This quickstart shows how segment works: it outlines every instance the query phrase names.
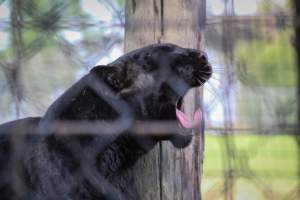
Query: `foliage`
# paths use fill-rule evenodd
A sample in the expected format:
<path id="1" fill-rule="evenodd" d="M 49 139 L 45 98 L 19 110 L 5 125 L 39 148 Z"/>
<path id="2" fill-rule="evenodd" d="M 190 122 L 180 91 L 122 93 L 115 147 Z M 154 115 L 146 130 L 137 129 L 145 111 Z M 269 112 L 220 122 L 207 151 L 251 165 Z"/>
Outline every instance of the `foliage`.
<path id="1" fill-rule="evenodd" d="M 257 12 L 261 14 L 264 14 L 278 12 L 283 12 L 290 13 L 292 6 L 291 7 L 292 3 L 293 0 L 276 1 L 272 0 L 261 0 L 258 6 Z"/>
<path id="2" fill-rule="evenodd" d="M 289 199 L 288 196 L 297 186 L 298 177 L 297 174 L 297 146 L 293 136 L 279 134 L 275 136 L 265 135 L 256 135 L 238 134 L 236 135 L 224 136 L 214 136 L 210 135 L 206 136 L 205 143 L 204 176 L 202 186 L 202 191 L 203 199 L 223 199 L 224 191 L 225 173 L 227 169 L 226 161 L 231 161 L 232 172 L 234 181 L 234 194 L 237 195 L 234 199 L 253 199 L 260 200 L 264 199 L 264 191 L 273 192 L 273 198 L 268 199 Z M 229 156 L 229 151 L 226 155 L 226 140 L 231 141 L 230 149 L 235 151 L 234 155 Z M 244 194 L 244 198 L 238 198 L 238 194 Z"/>
<path id="3" fill-rule="evenodd" d="M 295 67 L 295 53 L 292 45 L 291 44 L 291 33 L 288 31 L 279 32 L 273 33 L 274 35 L 267 40 L 254 40 L 250 42 L 239 41 L 236 45 L 235 49 L 236 61 L 237 65 L 241 68 L 245 69 L 246 75 L 243 77 L 241 74 L 239 77 L 242 82 L 246 84 L 254 85 L 267 86 L 289 86 L 287 87 L 295 86 L 296 82 Z"/>
<path id="4" fill-rule="evenodd" d="M 94 66 L 98 60 L 105 56 L 113 47 L 121 41 L 124 22 L 124 0 L 113 1 L 103 0 L 98 0 L 98 3 L 104 5 L 108 11 L 112 13 L 112 20 L 108 22 L 101 22 L 101 13 L 95 17 L 84 8 L 89 8 L 91 1 L 71 0 L 54 0 L 50 1 L 40 0 L 22 0 L 20 4 L 13 4 L 15 1 L 9 1 L 9 3 L 0 5 L 9 11 L 9 17 L 0 23 L 6 25 L 0 27 L 0 31 L 9 34 L 9 39 L 8 46 L 0 49 L 0 91 L 2 95 L 0 101 L 1 122 L 16 118 L 14 114 L 18 113 L 16 106 L 19 104 L 20 117 L 28 115 L 42 115 L 51 102 L 63 91 L 81 75 L 87 72 L 88 68 Z M 21 85 L 21 89 L 20 102 L 15 100 L 16 93 L 12 90 L 11 84 Z M 15 23 L 16 17 L 22 19 L 20 24 Z M 16 55 L 16 51 L 21 52 L 21 57 Z M 18 78 L 12 79 L 14 73 Z M 19 61 L 21 65 L 17 64 Z"/>

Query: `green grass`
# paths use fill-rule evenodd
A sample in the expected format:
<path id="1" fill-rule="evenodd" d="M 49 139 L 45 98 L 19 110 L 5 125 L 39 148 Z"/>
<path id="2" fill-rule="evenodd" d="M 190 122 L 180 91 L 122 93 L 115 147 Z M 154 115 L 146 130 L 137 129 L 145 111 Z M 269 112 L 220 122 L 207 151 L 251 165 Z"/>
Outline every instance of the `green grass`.
<path id="1" fill-rule="evenodd" d="M 243 200 L 252 199 L 250 200 L 277 199 L 293 199 L 293 192 L 297 189 L 298 179 L 298 151 L 296 143 L 293 136 L 283 135 L 268 136 L 264 135 L 236 135 L 228 136 L 227 140 L 222 136 L 206 136 L 205 141 L 205 145 L 204 172 L 202 184 L 202 189 L 204 200 L 217 199 L 224 199 L 223 191 L 224 189 L 224 169 L 227 169 L 226 164 L 230 161 L 233 171 L 233 185 L 232 189 L 234 199 Z M 226 141 L 228 141 L 230 147 L 234 147 L 233 150 L 235 159 L 229 157 L 226 151 Z M 300 199 L 300 197 L 294 196 L 294 199 Z"/>

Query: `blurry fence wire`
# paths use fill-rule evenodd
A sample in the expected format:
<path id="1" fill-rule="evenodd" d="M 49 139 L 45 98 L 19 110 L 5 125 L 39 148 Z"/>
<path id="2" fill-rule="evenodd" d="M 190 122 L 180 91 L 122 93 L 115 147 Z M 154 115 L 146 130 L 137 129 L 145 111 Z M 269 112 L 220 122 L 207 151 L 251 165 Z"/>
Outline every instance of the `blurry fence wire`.
<path id="1" fill-rule="evenodd" d="M 299 19 L 293 13 L 291 1 L 275 0 L 259 0 L 249 4 L 241 0 L 213 0 L 207 2 L 207 16 L 199 15 L 206 18 L 206 48 L 214 69 L 214 75 L 205 88 L 205 110 L 208 133 L 223 137 L 217 145 L 221 149 L 218 153 L 222 155 L 221 167 L 223 178 L 216 181 L 203 192 L 204 199 L 238 199 L 237 192 L 238 183 L 243 179 L 252 184 L 261 195 L 260 199 L 299 199 L 300 167 L 294 167 L 298 172 L 293 174 L 292 184 L 284 191 L 278 191 L 278 186 L 270 183 L 268 173 L 262 175 L 253 163 L 256 157 L 265 146 L 274 144 L 267 140 L 259 139 L 252 147 L 240 148 L 239 135 L 294 135 L 298 155 L 300 150 L 297 108 L 299 101 L 296 93 L 299 89 L 296 73 L 297 69 L 296 57 L 299 52 L 299 46 L 295 52 L 294 47 L 299 45 L 299 35 L 294 35 L 294 29 L 299 34 Z M 100 0 L 96 1 L 60 0 L 51 1 L 17 0 L 1 0 L 0 5 L 0 90 L 1 96 L 0 103 L 1 121 L 32 115 L 42 115 L 53 100 L 57 98 L 63 90 L 98 62 L 109 62 L 108 54 L 112 59 L 121 54 L 116 49 L 122 47 L 124 22 L 124 7 L 121 1 Z M 169 122 L 152 122 L 132 124 L 131 118 L 127 115 L 126 106 L 112 106 L 125 115 L 115 123 L 88 123 L 56 122 L 50 126 L 60 133 L 67 133 L 71 128 L 79 133 L 83 130 L 98 133 L 99 127 L 106 133 L 113 134 L 129 127 L 135 132 L 142 133 L 146 130 L 155 134 L 172 131 L 178 132 L 177 125 Z M 104 190 L 112 186 L 105 186 L 103 178 L 97 177 L 93 183 Z M 84 166 L 88 177 L 92 177 L 91 164 Z M 215 173 L 209 164 L 203 173 Z M 204 179 L 204 186 L 210 179 L 209 177 Z M 251 13 L 252 3 L 256 8 Z M 100 88 L 93 83 L 90 87 Z M 257 163 L 268 166 L 275 164 Z M 207 155 L 204 164 L 210 159 Z M 287 147 L 273 146 L 278 149 Z M 102 14 L 97 16 L 100 9 Z M 248 7 L 246 13 L 244 7 Z M 18 150 L 23 149 L 19 145 Z M 268 156 L 272 157 L 272 151 Z M 89 163 L 86 159 L 83 163 Z M 119 195 L 118 191 L 112 191 Z"/>
<path id="2" fill-rule="evenodd" d="M 207 48 L 211 48 L 219 58 L 216 62 L 215 76 L 212 80 L 215 84 L 209 84 L 205 95 L 212 96 L 217 93 L 217 102 L 211 106 L 211 99 L 207 100 L 206 112 L 210 115 L 218 114 L 223 116 L 218 119 L 208 116 L 207 132 L 223 136 L 219 143 L 222 154 L 222 161 L 223 179 L 214 182 L 203 194 L 204 199 L 218 199 L 222 197 L 226 199 L 296 199 L 300 197 L 299 164 L 295 161 L 293 171 L 294 178 L 281 177 L 282 183 L 284 183 L 283 179 L 292 180 L 286 182 L 289 186 L 283 187 L 275 182 L 280 173 L 291 170 L 285 162 L 284 156 L 291 158 L 285 154 L 287 146 L 276 146 L 271 140 L 274 135 L 288 135 L 296 141 L 298 136 L 297 105 L 298 100 L 296 95 L 297 85 L 297 65 L 296 60 L 299 49 L 293 49 L 298 44 L 293 33 L 298 26 L 298 18 L 293 16 L 292 1 L 276 1 L 276 0 L 249 2 L 235 0 L 222 1 L 223 9 L 221 13 L 215 14 L 213 8 L 208 12 L 206 33 Z M 274 154 L 273 150 L 266 154 L 264 159 L 259 162 L 255 161 L 267 146 L 273 146 L 283 157 Z M 246 147 L 241 147 L 242 141 L 247 139 L 240 136 L 253 135 Z M 300 146 L 298 142 L 294 144 L 296 155 L 292 159 L 299 159 Z M 257 135 L 266 135 L 270 135 L 269 139 L 264 139 L 263 136 L 259 137 L 256 142 L 251 142 Z M 279 170 L 274 168 L 275 163 L 285 166 Z M 211 169 L 206 169 L 208 174 L 217 174 Z M 204 162 L 204 168 L 215 167 Z M 249 11 L 253 5 L 257 6 L 255 11 Z M 220 106 L 219 112 L 213 112 L 218 106 Z M 273 162 L 277 159 L 283 159 L 282 162 Z M 206 156 L 206 161 L 210 161 Z"/>

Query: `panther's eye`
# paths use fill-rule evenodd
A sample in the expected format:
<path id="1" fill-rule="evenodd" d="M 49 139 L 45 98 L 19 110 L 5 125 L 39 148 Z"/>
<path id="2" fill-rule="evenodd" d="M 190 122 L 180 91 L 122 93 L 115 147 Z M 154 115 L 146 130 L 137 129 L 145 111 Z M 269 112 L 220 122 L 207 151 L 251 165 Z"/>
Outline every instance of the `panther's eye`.
<path id="1" fill-rule="evenodd" d="M 143 70 L 147 72 L 150 72 L 155 70 L 156 68 L 157 70 L 157 65 L 153 63 L 147 63 L 143 65 L 142 66 Z"/>
<path id="2" fill-rule="evenodd" d="M 151 58 L 151 54 L 150 53 L 146 53 L 145 55 L 145 59 L 148 60 Z"/>

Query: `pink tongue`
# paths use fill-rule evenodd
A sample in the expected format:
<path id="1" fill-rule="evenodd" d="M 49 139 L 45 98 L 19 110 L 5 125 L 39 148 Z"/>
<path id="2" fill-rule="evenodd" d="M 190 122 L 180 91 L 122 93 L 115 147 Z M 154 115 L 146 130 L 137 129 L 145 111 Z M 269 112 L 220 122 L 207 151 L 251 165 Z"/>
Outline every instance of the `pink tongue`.
<path id="1" fill-rule="evenodd" d="M 200 125 L 201 119 L 201 110 L 199 107 L 195 112 L 193 117 L 193 121 L 190 121 L 188 118 L 183 112 L 176 108 L 176 114 L 177 118 L 181 124 L 184 128 L 191 129 L 196 127 Z"/>

